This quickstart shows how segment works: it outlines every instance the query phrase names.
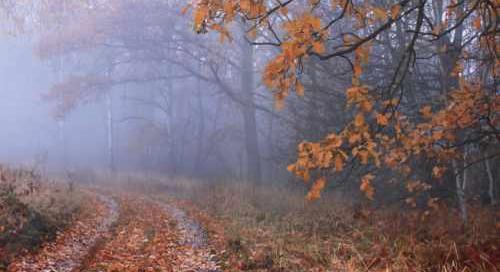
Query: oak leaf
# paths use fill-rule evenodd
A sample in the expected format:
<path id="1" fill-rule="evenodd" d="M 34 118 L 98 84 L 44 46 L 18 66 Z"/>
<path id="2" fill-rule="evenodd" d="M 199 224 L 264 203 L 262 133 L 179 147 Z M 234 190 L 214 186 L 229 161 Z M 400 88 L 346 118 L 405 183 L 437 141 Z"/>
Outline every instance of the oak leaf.
<path id="1" fill-rule="evenodd" d="M 400 4 L 396 4 L 391 7 L 391 16 L 392 20 L 396 20 L 399 15 L 401 10 L 401 6 Z"/>
<path id="2" fill-rule="evenodd" d="M 376 120 L 378 125 L 385 126 L 389 125 L 388 124 L 388 118 L 383 114 L 377 113 L 376 116 Z"/>
<path id="3" fill-rule="evenodd" d="M 336 157 L 335 155 L 335 170 L 338 172 L 342 171 L 344 166 L 344 161 L 341 155 L 337 155 Z"/>
<path id="4" fill-rule="evenodd" d="M 360 190 L 363 192 L 368 199 L 373 200 L 375 191 L 371 183 L 375 176 L 371 174 L 366 174 L 368 175 L 363 176 L 361 180 Z"/>
<path id="5" fill-rule="evenodd" d="M 423 117 L 428 119 L 432 117 L 432 111 L 430 106 L 425 106 L 420 109 L 420 112 Z"/>
<path id="6" fill-rule="evenodd" d="M 365 120 L 363 114 L 359 113 L 358 113 L 355 118 L 354 120 L 354 124 L 356 127 L 360 127 L 364 125 L 365 124 Z"/>
<path id="7" fill-rule="evenodd" d="M 377 7 L 376 6 L 373 10 L 374 15 L 377 20 L 386 20 L 388 16 L 387 11 L 381 8 Z"/>
<path id="8" fill-rule="evenodd" d="M 324 188 L 326 184 L 326 180 L 324 177 L 320 177 L 322 178 L 317 179 L 309 191 L 306 197 L 306 199 L 310 201 L 319 199 L 321 195 L 321 192 Z"/>

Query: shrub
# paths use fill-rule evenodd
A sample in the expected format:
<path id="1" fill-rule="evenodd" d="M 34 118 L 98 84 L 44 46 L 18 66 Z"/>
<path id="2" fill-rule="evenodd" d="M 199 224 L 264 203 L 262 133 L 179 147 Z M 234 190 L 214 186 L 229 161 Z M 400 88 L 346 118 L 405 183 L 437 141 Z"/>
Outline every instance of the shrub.
<path id="1" fill-rule="evenodd" d="M 31 169 L 11 169 L 0 165 L 0 270 L 10 262 L 11 258 L 23 251 L 30 251 L 35 250 L 44 242 L 55 238 L 57 231 L 62 229 L 70 223 L 73 216 L 79 209 L 80 198 L 68 189 L 55 182 L 50 182 L 35 171 Z"/>

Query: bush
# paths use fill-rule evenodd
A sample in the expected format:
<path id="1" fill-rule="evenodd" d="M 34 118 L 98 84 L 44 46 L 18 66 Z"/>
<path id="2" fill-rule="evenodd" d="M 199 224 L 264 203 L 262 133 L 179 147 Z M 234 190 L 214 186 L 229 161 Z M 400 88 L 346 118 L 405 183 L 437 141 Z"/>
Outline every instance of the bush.
<path id="1" fill-rule="evenodd" d="M 79 197 L 75 195 L 66 188 L 54 182 L 51 183 L 33 170 L 27 169 L 10 169 L 6 167 L 0 166 L 0 270 L 10 262 L 11 258 L 24 251 L 30 251 L 35 250 L 44 242 L 55 238 L 57 231 L 61 230 L 71 222 L 74 214 L 78 211 L 80 202 Z"/>

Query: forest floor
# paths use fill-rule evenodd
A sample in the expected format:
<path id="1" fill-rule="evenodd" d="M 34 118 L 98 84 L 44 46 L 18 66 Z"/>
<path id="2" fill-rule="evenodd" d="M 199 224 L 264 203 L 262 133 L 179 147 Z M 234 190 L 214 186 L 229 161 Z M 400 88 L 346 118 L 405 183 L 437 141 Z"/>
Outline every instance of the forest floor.
<path id="1" fill-rule="evenodd" d="M 381 206 L 372 201 L 356 202 L 356 195 L 332 192 L 323 195 L 320 200 L 312 202 L 305 199 L 306 193 L 302 187 L 291 184 L 272 184 L 258 185 L 230 180 L 207 182 L 180 178 L 168 180 L 160 177 L 144 180 L 143 192 L 152 197 L 170 201 L 200 223 L 205 228 L 210 242 L 221 260 L 220 264 L 223 271 L 333 271 L 346 272 L 369 271 L 384 271 L 489 272 L 500 271 L 500 212 L 497 208 L 478 205 L 473 203 L 469 207 L 470 217 L 466 227 L 461 222 L 460 216 L 452 203 L 443 202 L 428 209 L 416 208 L 403 204 Z"/>
<path id="2" fill-rule="evenodd" d="M 179 209 L 169 204 L 150 199 L 143 195 L 128 193 L 111 193 L 107 191 L 98 192 L 85 190 L 86 198 L 76 219 L 67 227 L 58 233 L 54 239 L 44 244 L 38 249 L 31 252 L 26 251 L 16 257 L 9 265 L 6 270 L 12 272 L 33 272 L 44 271 L 48 272 L 93 271 L 125 272 L 152 271 L 220 271 L 214 251 L 209 248 L 202 228 L 194 221 L 190 219 Z"/>
<path id="3" fill-rule="evenodd" d="M 422 218 L 411 212 L 392 214 L 386 210 L 382 212 L 361 208 L 343 206 L 326 198 L 316 203 L 305 203 L 303 192 L 270 186 L 265 189 L 232 183 L 208 184 L 183 180 L 175 182 L 129 179 L 76 189 L 74 195 L 81 195 L 80 208 L 70 223 L 58 231 L 53 239 L 49 239 L 36 249 L 23 251 L 11 260 L 5 270 L 11 272 L 73 272 L 77 271 L 98 272 L 184 271 L 189 272 L 242 271 L 483 271 L 500 271 L 499 213 L 486 210 L 477 210 L 467 231 L 458 227 L 456 214 L 450 210 L 436 211 L 435 216 Z"/>

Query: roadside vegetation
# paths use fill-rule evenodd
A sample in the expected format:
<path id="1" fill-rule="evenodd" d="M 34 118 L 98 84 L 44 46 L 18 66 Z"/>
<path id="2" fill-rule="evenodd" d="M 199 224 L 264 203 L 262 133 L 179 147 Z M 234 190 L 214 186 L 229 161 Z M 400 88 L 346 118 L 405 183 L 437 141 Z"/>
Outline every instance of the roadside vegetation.
<path id="1" fill-rule="evenodd" d="M 170 181 L 160 180 L 148 181 L 143 188 L 161 198 L 176 202 L 204 225 L 212 242 L 222 254 L 227 271 L 485 271 L 500 271 L 499 211 L 470 202 L 471 215 L 465 228 L 458 211 L 443 204 L 430 208 L 413 208 L 400 202 L 390 205 L 369 201 L 356 201 L 353 195 L 344 190 L 325 194 L 320 200 L 314 202 L 306 201 L 304 189 L 298 186 L 285 185 L 263 186 L 227 181 L 209 183 L 184 179 Z M 167 193 L 158 195 L 162 191 Z"/>
<path id="2" fill-rule="evenodd" d="M 70 224 L 82 205 L 82 195 L 74 190 L 72 185 L 47 179 L 35 170 L 26 168 L 10 168 L 0 165 L 0 271 L 6 268 L 13 258 L 30 251 L 35 251 L 45 242 L 55 239 L 57 232 L 62 230 Z"/>

